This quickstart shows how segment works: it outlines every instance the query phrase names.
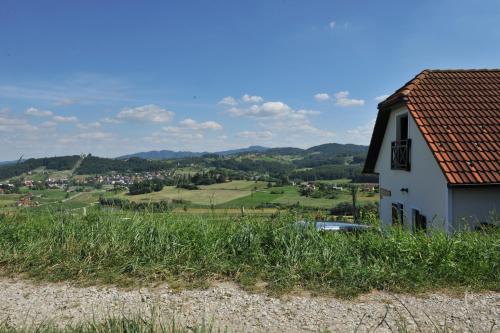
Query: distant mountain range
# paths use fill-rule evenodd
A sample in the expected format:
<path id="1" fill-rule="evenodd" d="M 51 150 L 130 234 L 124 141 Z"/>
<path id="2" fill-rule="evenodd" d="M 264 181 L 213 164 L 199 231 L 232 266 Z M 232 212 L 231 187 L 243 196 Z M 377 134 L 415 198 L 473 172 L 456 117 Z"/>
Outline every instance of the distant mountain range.
<path id="1" fill-rule="evenodd" d="M 119 159 L 128 159 L 134 157 L 138 157 L 138 158 L 158 160 L 173 159 L 191 157 L 197 157 L 202 156 L 208 154 L 213 154 L 225 156 L 235 155 L 243 153 L 262 152 L 270 149 L 265 147 L 259 146 L 249 146 L 251 147 L 230 150 L 215 152 L 202 152 L 180 151 L 164 150 L 156 151 L 140 152 L 122 156 L 116 158 Z"/>
<path id="2" fill-rule="evenodd" d="M 0 161 L 0 166 L 5 165 L 15 164 L 19 162 L 23 162 L 24 160 L 23 158 L 22 160 L 6 161 Z"/>
<path id="3" fill-rule="evenodd" d="M 328 143 L 305 149 L 290 147 L 285 147 L 271 148 L 260 146 L 250 146 L 246 148 L 235 149 L 215 152 L 202 152 L 180 151 L 165 150 L 142 152 L 117 157 L 117 159 L 127 159 L 135 157 L 152 160 L 161 160 L 182 158 L 191 157 L 198 157 L 209 154 L 227 156 L 250 153 L 265 153 L 271 155 L 301 155 L 314 153 L 333 154 L 354 153 L 352 152 L 367 153 L 368 146 L 349 144 Z"/>

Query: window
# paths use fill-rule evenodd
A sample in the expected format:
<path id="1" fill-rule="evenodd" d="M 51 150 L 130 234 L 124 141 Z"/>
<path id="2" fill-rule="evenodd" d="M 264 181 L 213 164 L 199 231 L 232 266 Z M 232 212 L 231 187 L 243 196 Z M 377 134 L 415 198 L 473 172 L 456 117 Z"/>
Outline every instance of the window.
<path id="1" fill-rule="evenodd" d="M 408 114 L 404 114 L 396 117 L 396 141 L 391 142 L 391 169 L 396 170 L 403 170 L 410 171 L 411 169 L 410 161 L 411 143 L 411 139 L 408 138 Z"/>
<path id="2" fill-rule="evenodd" d="M 413 231 L 416 232 L 426 232 L 427 230 L 427 221 L 425 216 L 421 214 L 419 210 L 414 209 L 412 210 L 413 224 Z"/>
<path id="3" fill-rule="evenodd" d="M 403 226 L 404 217 L 404 213 L 403 204 L 399 203 L 392 203 L 392 225 L 395 226 Z"/>
<path id="4" fill-rule="evenodd" d="M 408 139 L 408 116 L 409 115 L 405 114 L 397 117 L 397 124 L 396 126 L 397 130 L 396 137 L 398 141 L 404 140 Z"/>

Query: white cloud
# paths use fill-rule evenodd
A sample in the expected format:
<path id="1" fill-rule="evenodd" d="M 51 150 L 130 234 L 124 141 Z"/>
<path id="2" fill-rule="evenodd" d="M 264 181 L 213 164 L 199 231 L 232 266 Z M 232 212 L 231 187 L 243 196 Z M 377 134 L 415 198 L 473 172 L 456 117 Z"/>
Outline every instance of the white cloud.
<path id="1" fill-rule="evenodd" d="M 315 94 L 314 97 L 316 100 L 317 101 L 326 101 L 330 99 L 330 96 L 326 93 L 317 93 L 319 94 Z"/>
<path id="2" fill-rule="evenodd" d="M 12 99 L 17 99 L 25 101 L 47 101 L 56 106 L 63 106 L 77 103 L 88 104 L 109 104 L 109 102 L 138 102 L 133 97 L 137 91 L 137 88 L 132 86 L 127 82 L 120 79 L 99 74 L 87 73 L 80 73 L 53 81 L 37 81 L 36 83 L 26 82 L 19 86 L 13 85 L 0 85 L 0 96 Z"/>
<path id="3" fill-rule="evenodd" d="M 77 117 L 73 116 L 67 116 L 69 117 L 61 116 L 55 116 L 51 119 L 54 121 L 60 123 L 77 123 L 78 121 Z"/>
<path id="4" fill-rule="evenodd" d="M 375 98 L 375 101 L 379 102 L 379 103 L 383 101 L 389 97 L 391 95 L 386 94 L 388 95 L 384 95 L 378 96 Z"/>
<path id="5" fill-rule="evenodd" d="M 375 123 L 375 119 L 372 119 L 369 123 L 362 125 L 346 131 L 346 134 L 342 136 L 345 141 L 346 142 L 360 144 L 365 144 L 369 143 L 373 130 Z"/>
<path id="6" fill-rule="evenodd" d="M 238 137 L 242 138 L 255 139 L 259 138 L 263 140 L 271 135 L 273 139 L 274 144 L 278 143 L 288 145 L 292 142 L 296 145 L 299 143 L 302 147 L 305 141 L 314 141 L 314 138 L 332 138 L 335 134 L 331 131 L 323 130 L 315 126 L 311 123 L 310 117 L 318 115 L 319 111 L 301 109 L 295 110 L 288 105 L 280 101 L 270 101 L 259 105 L 255 104 L 245 108 L 232 107 L 224 112 L 233 117 L 244 117 L 256 120 L 258 126 L 262 129 L 260 132 L 254 131 L 247 131 L 239 132 Z"/>
<path id="7" fill-rule="evenodd" d="M 270 131 L 259 131 L 261 132 L 255 131 L 243 131 L 237 133 L 237 136 L 241 138 L 256 140 L 268 140 L 272 138 L 274 134 Z"/>
<path id="8" fill-rule="evenodd" d="M 190 118 L 186 118 L 180 122 L 180 125 L 193 130 L 206 130 L 204 129 L 211 130 L 220 130 L 224 127 L 218 123 L 214 121 L 198 122 Z"/>
<path id="9" fill-rule="evenodd" d="M 48 121 L 46 121 L 40 124 L 40 127 L 45 128 L 52 128 L 57 126 L 58 124 L 57 122 L 50 120 Z"/>
<path id="10" fill-rule="evenodd" d="M 35 127 L 29 123 L 24 119 L 8 117 L 9 116 L 1 116 L 0 114 L 0 132 L 21 132 L 30 131 L 35 129 Z"/>
<path id="11" fill-rule="evenodd" d="M 40 110 L 36 108 L 32 107 L 31 107 L 24 111 L 26 115 L 38 117 L 46 117 L 54 115 L 52 111 L 44 110 Z"/>
<path id="12" fill-rule="evenodd" d="M 162 127 L 162 132 L 155 132 L 144 138 L 144 141 L 156 144 L 175 144 L 182 143 L 183 146 L 188 146 L 192 147 L 193 143 L 198 143 L 206 139 L 204 135 L 210 135 L 211 132 L 218 131 L 223 129 L 222 125 L 214 121 L 199 122 L 190 118 L 187 118 L 179 122 L 179 126 L 168 126 Z"/>
<path id="13" fill-rule="evenodd" d="M 169 111 L 156 105 L 151 104 L 133 108 L 126 108 L 119 112 L 116 117 L 117 119 L 130 120 L 143 121 L 147 121 L 157 123 L 166 123 L 171 121 L 175 115 L 174 112 Z"/>
<path id="14" fill-rule="evenodd" d="M 320 113 L 318 111 L 308 110 L 303 109 L 296 111 L 286 104 L 280 101 L 272 101 L 258 105 L 254 104 L 249 107 L 245 108 L 237 108 L 233 107 L 225 111 L 225 113 L 233 117 L 248 117 L 258 119 L 262 119 L 266 118 L 273 119 L 297 119 L 302 120 L 312 115 L 317 115 Z"/>
<path id="15" fill-rule="evenodd" d="M 332 21 L 329 22 L 329 27 L 332 29 L 334 29 L 336 25 L 336 22 L 332 20 Z"/>
<path id="16" fill-rule="evenodd" d="M 269 130 L 275 133 L 280 133 L 288 139 L 292 140 L 302 140 L 306 138 L 308 139 L 317 137 L 330 138 L 335 136 L 335 133 L 333 131 L 325 130 L 319 128 L 315 126 L 307 119 L 303 120 L 291 120 L 283 121 L 281 120 L 273 122 L 259 123 L 260 126 Z"/>
<path id="17" fill-rule="evenodd" d="M 309 110 L 301 109 L 296 112 L 299 115 L 306 115 L 315 116 L 320 114 L 320 112 L 319 111 Z"/>
<path id="18" fill-rule="evenodd" d="M 64 98 L 59 100 L 58 100 L 53 103 L 56 106 L 65 106 L 72 105 L 78 103 L 78 99 L 70 98 Z"/>
<path id="19" fill-rule="evenodd" d="M 364 105 L 364 100 L 360 99 L 352 99 L 348 98 L 350 92 L 346 91 L 341 91 L 335 94 L 336 101 L 336 105 L 344 107 L 356 106 L 360 106 Z"/>
<path id="20" fill-rule="evenodd" d="M 227 96 L 223 98 L 217 103 L 220 105 L 234 106 L 238 104 L 238 103 L 234 98 L 230 96 Z"/>
<path id="21" fill-rule="evenodd" d="M 242 98 L 243 102 L 248 103 L 259 103 L 263 102 L 263 98 L 260 96 L 253 96 L 246 94 L 242 96 Z"/>
<path id="22" fill-rule="evenodd" d="M 113 134 L 106 132 L 96 131 L 91 132 L 83 132 L 72 135 L 60 136 L 57 141 L 57 143 L 64 146 L 70 145 L 81 144 L 98 143 L 109 141 L 115 138 Z"/>
<path id="23" fill-rule="evenodd" d="M 283 116 L 288 115 L 293 113 L 293 110 L 286 104 L 277 100 L 276 102 L 267 102 L 259 106 L 255 105 L 251 106 L 249 110 L 248 109 L 248 114 L 255 117 L 270 117 Z"/>
<path id="24" fill-rule="evenodd" d="M 105 140 L 113 138 L 113 136 L 111 133 L 99 131 L 94 131 L 96 132 L 87 132 L 81 133 L 77 135 L 77 138 L 81 139 L 100 140 Z"/>
<path id="25" fill-rule="evenodd" d="M 81 123 L 77 124 L 77 127 L 81 129 L 88 129 L 99 128 L 101 127 L 101 123 L 99 122 L 93 122 L 89 123 Z"/>
<path id="26" fill-rule="evenodd" d="M 161 132 L 155 132 L 150 135 L 144 138 L 145 141 L 157 144 L 162 144 L 169 143 L 169 144 L 181 142 L 185 144 L 191 144 L 195 142 L 201 142 L 204 138 L 203 133 L 198 132 L 187 129 L 182 127 L 172 126 L 166 126 L 168 127 L 163 127 Z"/>
<path id="27" fill-rule="evenodd" d="M 237 117 L 245 115 L 245 110 L 239 108 L 233 107 L 223 112 L 233 117 Z"/>
<path id="28" fill-rule="evenodd" d="M 289 106 L 282 102 L 278 101 L 274 102 L 267 102 L 261 105 L 253 105 L 247 108 L 232 108 L 226 111 L 229 115 L 237 117 L 242 116 L 246 116 L 256 118 L 260 118 L 281 117 L 294 114 L 294 112 Z"/>
<path id="29" fill-rule="evenodd" d="M 105 123 L 114 124 L 121 123 L 121 121 L 117 119 L 108 117 L 101 119 L 101 122 Z"/>
<path id="30" fill-rule="evenodd" d="M 81 131 L 76 128 L 70 131 L 65 131 L 57 126 L 62 122 L 71 122 L 80 125 L 77 121 L 76 117 L 66 117 L 56 116 L 36 125 L 30 123 L 30 118 L 23 115 L 18 117 L 13 114 L 0 115 L 0 157 L 5 160 L 17 158 L 22 154 L 25 156 L 34 157 L 75 154 L 81 152 L 90 152 L 104 156 L 116 156 L 125 145 L 121 144 L 125 141 L 114 134 L 101 131 L 96 129 L 98 127 L 97 123 L 82 124 L 87 128 Z"/>

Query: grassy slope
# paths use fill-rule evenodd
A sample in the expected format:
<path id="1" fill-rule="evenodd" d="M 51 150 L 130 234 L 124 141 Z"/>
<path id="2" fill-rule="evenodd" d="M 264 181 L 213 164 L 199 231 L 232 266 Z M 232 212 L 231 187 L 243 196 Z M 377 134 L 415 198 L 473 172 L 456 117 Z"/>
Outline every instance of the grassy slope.
<path id="1" fill-rule="evenodd" d="M 203 186 L 199 186 L 200 190 L 191 190 L 179 189 L 172 186 L 166 187 L 162 190 L 163 191 L 131 196 L 124 192 L 118 195 L 118 197 L 132 201 L 139 202 L 148 202 L 164 200 L 180 199 L 188 201 L 196 206 L 208 206 L 212 203 L 221 208 L 255 207 L 264 203 L 276 203 L 288 205 L 292 205 L 298 202 L 304 206 L 322 208 L 330 208 L 341 202 L 351 202 L 351 195 L 347 192 L 340 193 L 337 199 L 315 198 L 301 196 L 295 187 L 291 186 L 267 188 L 267 182 L 241 181 L 234 181 L 226 183 Z M 361 204 L 367 202 L 375 202 L 378 200 L 377 196 L 368 197 L 360 191 L 358 200 Z M 271 191 L 282 191 L 285 193 L 272 194 Z M 339 179 L 339 184 L 344 181 Z M 109 194 L 106 196 L 113 196 Z"/>
<path id="2" fill-rule="evenodd" d="M 207 186 L 200 186 L 200 190 L 191 190 L 179 189 L 172 186 L 164 187 L 163 191 L 131 196 L 126 193 L 121 193 L 118 197 L 132 201 L 141 202 L 145 202 L 165 200 L 180 199 L 185 200 L 198 205 L 209 205 L 212 203 L 216 205 L 221 204 L 239 198 L 251 195 L 253 187 L 264 188 L 267 183 L 261 182 L 237 181 L 233 181 L 222 184 L 215 184 Z"/>
<path id="3" fill-rule="evenodd" d="M 303 206 L 321 208 L 331 208 L 341 202 L 350 202 L 352 199 L 351 195 L 347 192 L 342 192 L 336 199 L 316 198 L 301 196 L 295 187 L 291 186 L 284 187 L 275 187 L 268 189 L 263 189 L 244 197 L 229 201 L 219 207 L 239 207 L 243 206 L 248 207 L 254 207 L 263 203 L 277 203 L 287 205 L 292 205 L 298 202 Z M 377 202 L 378 198 L 377 196 L 368 197 L 364 193 L 360 192 L 359 194 L 358 202 L 362 204 L 368 202 Z M 271 191 L 282 191 L 285 193 L 279 194 L 272 194 Z"/>
<path id="4" fill-rule="evenodd" d="M 170 214 L 118 213 L 91 209 L 86 217 L 64 213 L 44 213 L 27 210 L 24 214 L 13 216 L 0 215 L 0 270 L 6 273 L 21 273 L 44 280 L 71 280 L 83 282 L 132 283 L 165 280 L 197 285 L 204 284 L 215 278 L 234 280 L 251 289 L 260 281 L 266 281 L 270 290 L 290 290 L 296 288 L 332 292 L 342 295 L 351 295 L 375 289 L 398 291 L 426 291 L 443 288 L 459 288 L 500 290 L 500 234 L 462 233 L 451 238 L 441 234 L 413 236 L 403 232 L 395 232 L 384 235 L 373 233 L 358 235 L 336 234 L 323 234 L 313 230 L 300 230 L 291 223 L 295 217 L 284 214 L 274 218 L 251 217 L 239 218 L 227 216 L 185 216 Z"/>
<path id="5" fill-rule="evenodd" d="M 346 192 L 342 193 L 336 199 L 314 198 L 301 196 L 293 186 L 267 188 L 267 182 L 241 181 L 233 181 L 228 183 L 200 186 L 200 190 L 191 191 L 172 187 L 166 187 L 160 192 L 131 196 L 124 192 L 116 194 L 102 190 L 91 190 L 91 192 L 81 192 L 76 197 L 74 192 L 70 194 L 70 198 L 66 200 L 66 193 L 58 189 L 35 190 L 31 191 L 34 195 L 34 200 L 43 205 L 59 206 L 72 209 L 88 206 L 98 201 L 99 195 L 107 197 L 117 197 L 137 202 L 151 202 L 163 200 L 182 199 L 189 202 L 188 208 L 199 208 L 208 207 L 213 202 L 218 209 L 237 208 L 243 207 L 250 208 L 266 203 L 276 203 L 290 205 L 299 202 L 303 206 L 327 209 L 332 207 L 341 202 L 350 202 L 351 196 Z M 0 209 L 7 207 L 12 207 L 21 195 L 15 194 L 11 195 L 0 195 Z M 359 202 L 377 201 L 377 196 L 368 197 L 360 191 L 359 196 Z M 271 191 L 282 191 L 285 193 L 272 194 Z M 30 190 L 24 188 L 23 193 L 29 192 Z"/>
<path id="6" fill-rule="evenodd" d="M 20 196 L 19 194 L 0 194 L 0 208 L 14 205 L 16 203 Z"/>

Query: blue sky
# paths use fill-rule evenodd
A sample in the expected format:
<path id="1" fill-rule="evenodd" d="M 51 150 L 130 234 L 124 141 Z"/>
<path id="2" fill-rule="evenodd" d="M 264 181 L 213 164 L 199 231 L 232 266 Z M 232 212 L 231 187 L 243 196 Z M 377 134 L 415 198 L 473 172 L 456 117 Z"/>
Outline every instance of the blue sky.
<path id="1" fill-rule="evenodd" d="M 327 142 L 368 144 L 379 100 L 399 87 L 425 68 L 499 68 L 500 50 L 500 4 L 499 0 L 467 1 L 142 1 L 4 1 L 0 9 L 0 160 L 16 159 L 21 155 L 37 157 L 90 152 L 103 156 L 116 156 L 127 153 L 157 149 L 214 151 L 251 145 L 307 147 Z"/>

